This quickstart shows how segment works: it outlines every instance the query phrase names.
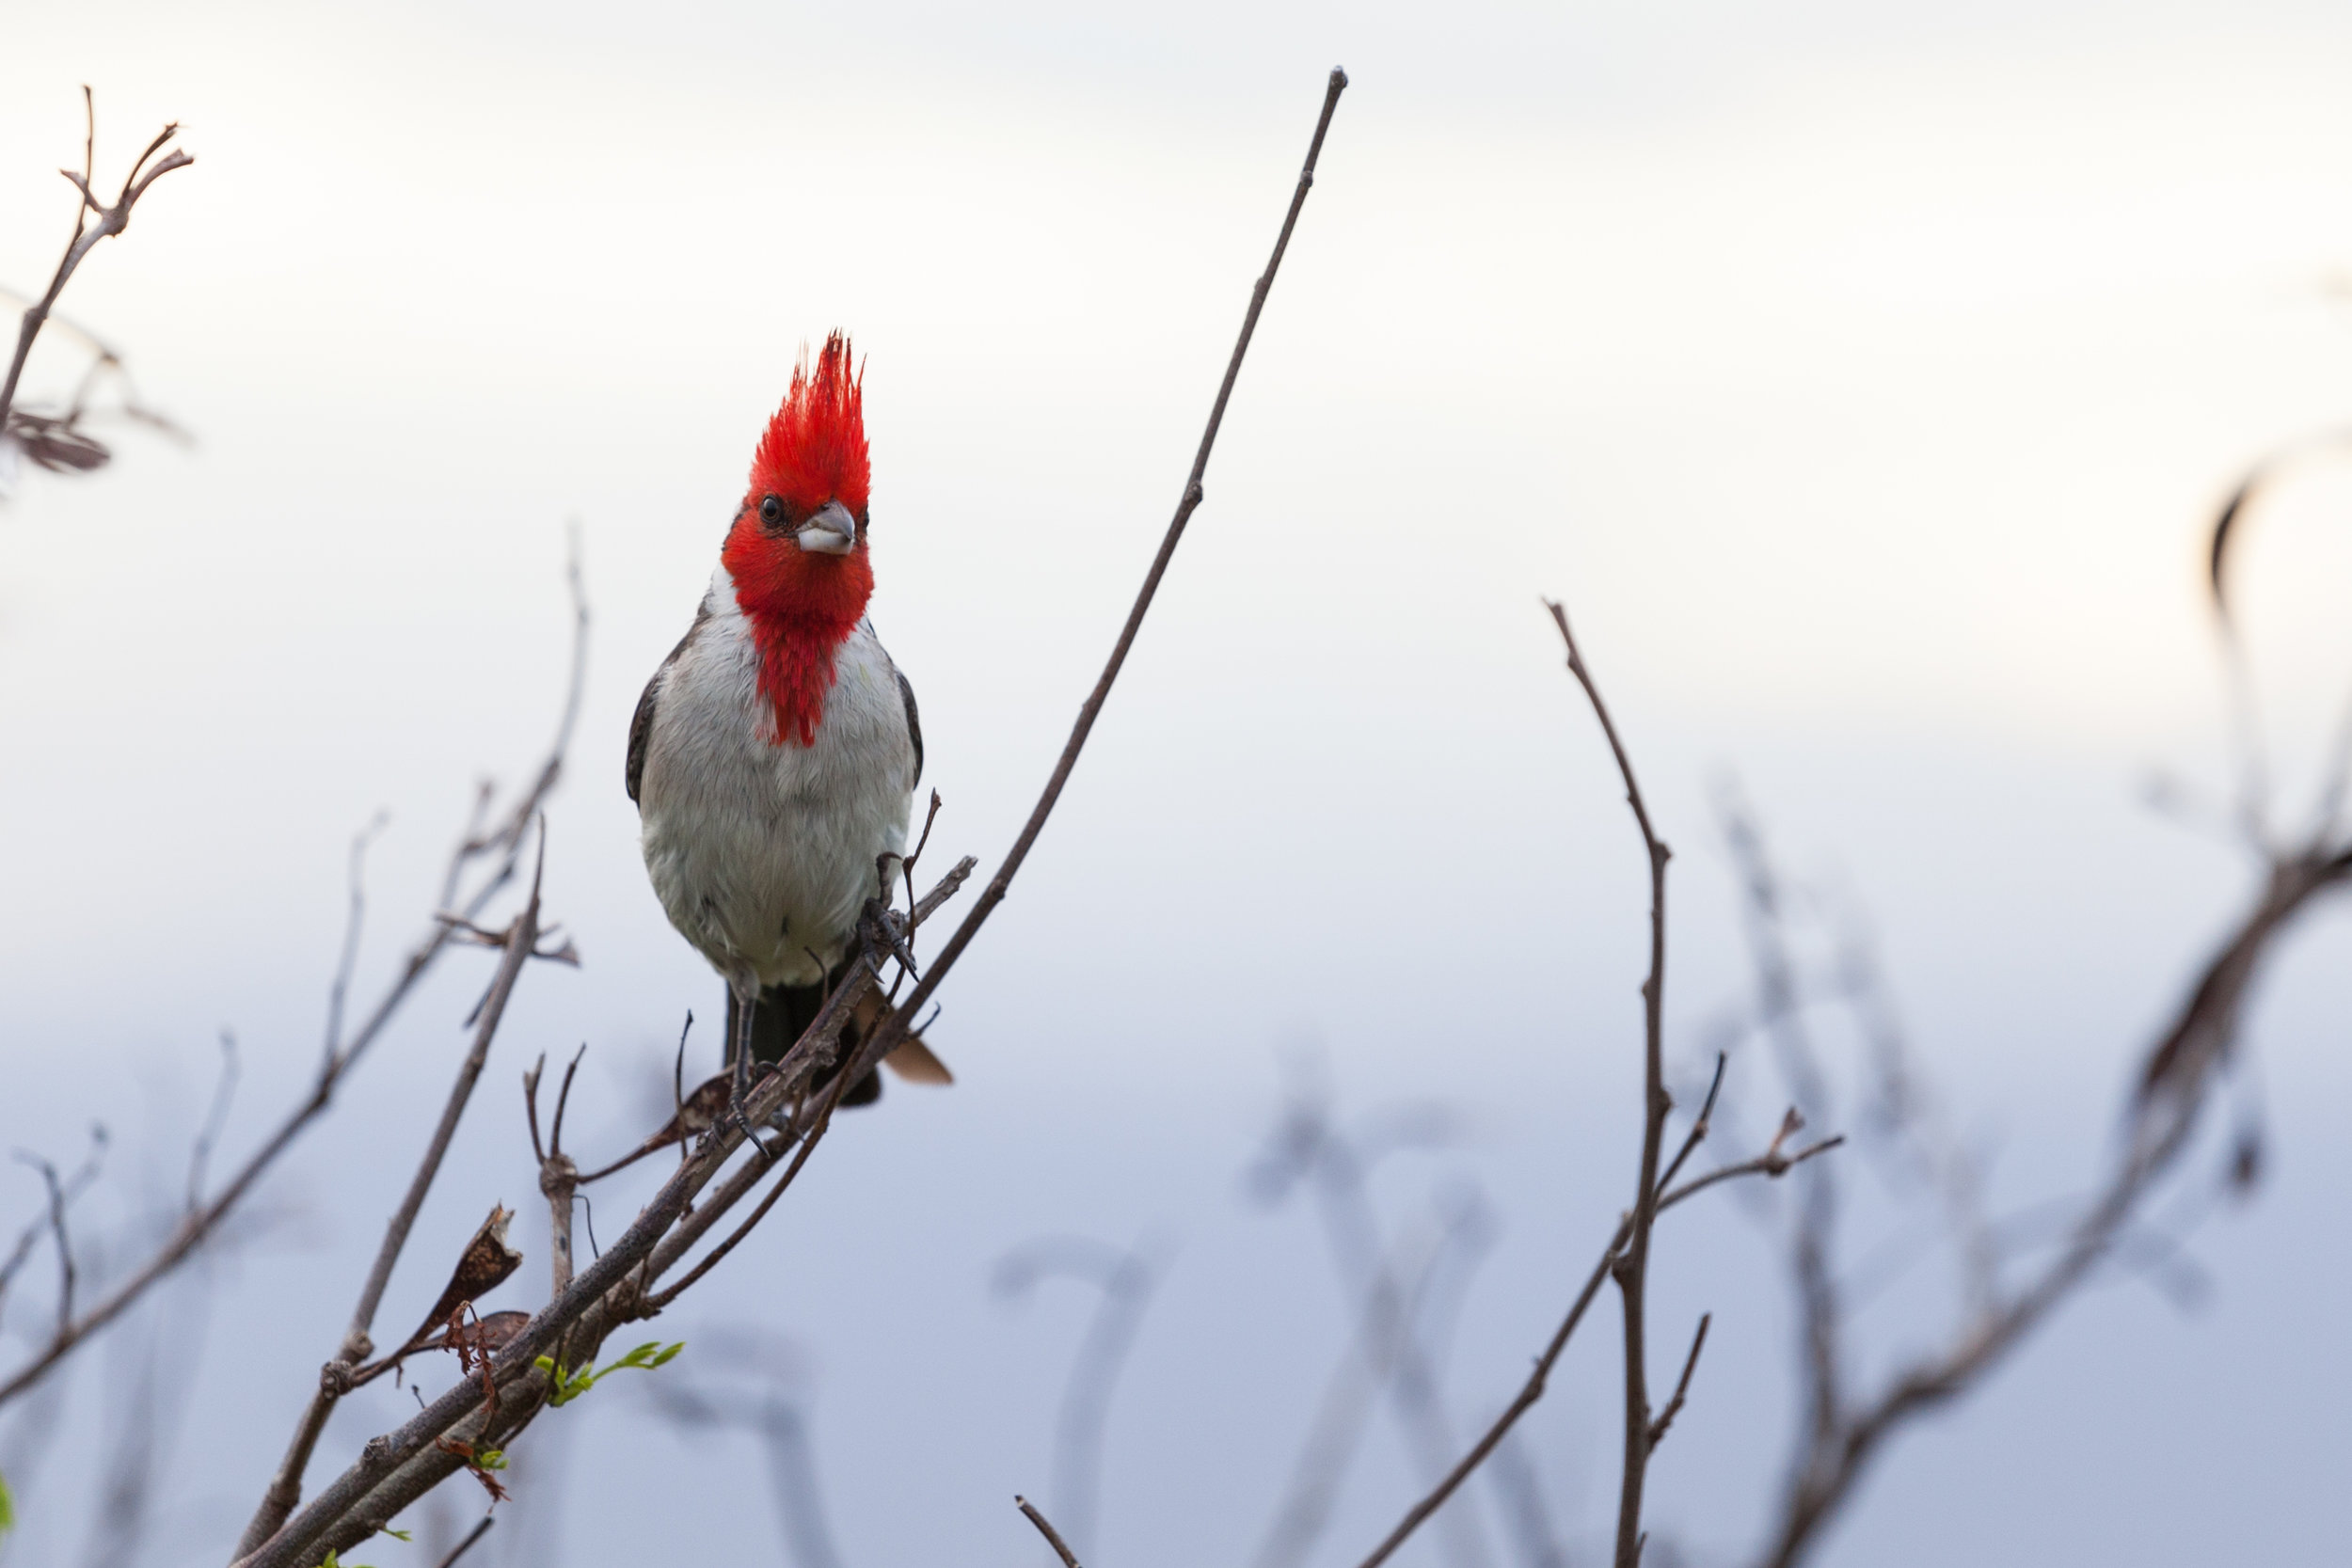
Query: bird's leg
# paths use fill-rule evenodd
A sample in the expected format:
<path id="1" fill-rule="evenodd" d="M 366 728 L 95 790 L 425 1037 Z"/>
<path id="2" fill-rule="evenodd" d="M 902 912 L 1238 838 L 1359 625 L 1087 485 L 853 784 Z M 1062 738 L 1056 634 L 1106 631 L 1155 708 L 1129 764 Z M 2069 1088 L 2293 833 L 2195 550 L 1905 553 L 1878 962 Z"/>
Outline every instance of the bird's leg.
<path id="1" fill-rule="evenodd" d="M 733 1078 L 730 1099 L 730 1110 L 739 1122 L 741 1117 L 741 1107 L 748 1095 L 757 992 L 755 989 L 747 996 L 739 989 L 734 992 L 737 1003 L 730 1051 Z"/>

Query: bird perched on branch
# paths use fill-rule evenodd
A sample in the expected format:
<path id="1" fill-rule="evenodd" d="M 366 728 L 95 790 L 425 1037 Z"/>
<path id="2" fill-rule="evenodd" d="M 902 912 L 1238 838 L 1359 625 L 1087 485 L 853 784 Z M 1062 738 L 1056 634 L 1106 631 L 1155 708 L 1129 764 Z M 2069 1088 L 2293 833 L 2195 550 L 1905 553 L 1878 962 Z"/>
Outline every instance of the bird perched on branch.
<path id="1" fill-rule="evenodd" d="M 874 582 L 869 554 L 869 460 L 862 412 L 862 368 L 853 369 L 849 340 L 834 332 L 810 367 L 804 351 L 784 401 L 756 447 L 749 480 L 693 624 L 645 687 L 631 721 L 626 783 L 641 812 L 643 858 L 668 918 L 728 984 L 729 1063 L 778 1060 L 812 1022 L 856 946 L 860 917 L 870 899 L 888 901 L 889 881 L 903 854 L 924 753 L 914 690 L 882 648 L 866 613 Z M 947 1072 L 917 1037 L 893 1052 L 887 1064 L 914 1082 L 949 1082 Z M 871 1071 L 843 1093 L 842 1104 L 870 1102 L 882 1086 Z M 844 1053 L 881 1013 L 870 992 L 865 1016 L 845 1036 Z"/>

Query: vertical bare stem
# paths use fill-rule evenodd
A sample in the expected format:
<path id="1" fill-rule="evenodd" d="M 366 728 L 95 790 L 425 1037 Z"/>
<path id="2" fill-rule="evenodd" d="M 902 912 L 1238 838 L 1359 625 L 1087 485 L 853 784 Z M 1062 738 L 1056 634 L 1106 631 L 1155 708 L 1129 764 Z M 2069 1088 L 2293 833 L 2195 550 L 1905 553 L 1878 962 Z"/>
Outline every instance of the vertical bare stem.
<path id="1" fill-rule="evenodd" d="M 550 1231 L 551 1301 L 569 1288 L 574 1275 L 573 1216 L 580 1176 L 575 1163 L 562 1149 L 563 1126 L 573 1079 L 585 1050 L 584 1045 L 566 1069 L 548 1136 L 548 1147 L 541 1161 L 539 1184 L 549 1204 Z M 536 1069 L 530 1085 L 534 1110 L 532 1130 L 534 1148 L 538 1141 L 535 1113 Z"/>
<path id="2" fill-rule="evenodd" d="M 1655 832 L 1631 764 L 1605 704 L 1581 655 L 1562 604 L 1547 602 L 1565 645 L 1567 667 L 1586 694 L 1617 764 L 1648 860 L 1651 891 L 1649 971 L 1642 988 L 1645 1012 L 1644 1131 L 1637 1192 L 1627 1243 L 1611 1270 L 1620 1289 L 1624 1315 L 1625 1385 L 1624 1461 L 1615 1557 L 1619 1568 L 1635 1568 L 1640 1555 L 1640 1518 L 1653 1419 L 1647 1397 L 1645 1365 L 1645 1293 L 1650 1238 L 1657 1211 L 1659 1168 L 1665 1123 L 1671 1104 L 1662 1082 L 1662 1009 L 1665 958 L 1665 888 L 1670 850 Z"/>

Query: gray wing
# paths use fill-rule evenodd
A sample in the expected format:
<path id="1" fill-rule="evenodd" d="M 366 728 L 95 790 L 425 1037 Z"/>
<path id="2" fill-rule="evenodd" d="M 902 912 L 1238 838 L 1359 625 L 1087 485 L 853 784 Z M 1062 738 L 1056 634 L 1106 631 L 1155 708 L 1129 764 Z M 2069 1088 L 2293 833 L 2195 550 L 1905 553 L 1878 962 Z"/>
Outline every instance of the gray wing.
<path id="1" fill-rule="evenodd" d="M 646 684 L 636 705 L 629 729 L 626 764 L 626 784 L 628 795 L 633 803 L 639 800 L 646 752 L 660 687 L 668 667 L 666 662 Z"/>
<path id="2" fill-rule="evenodd" d="M 924 764 L 924 749 L 917 703 L 910 683 L 902 671 L 898 671 L 894 663 L 893 668 L 902 698 L 908 731 L 914 752 L 915 765 L 914 776 L 910 785 L 910 790 L 920 784 Z"/>
<path id="3" fill-rule="evenodd" d="M 707 608 L 662 662 L 644 688 L 633 714 L 628 736 L 626 764 L 626 788 L 631 802 L 639 801 L 644 765 L 660 689 L 669 672 L 707 619 Z"/>

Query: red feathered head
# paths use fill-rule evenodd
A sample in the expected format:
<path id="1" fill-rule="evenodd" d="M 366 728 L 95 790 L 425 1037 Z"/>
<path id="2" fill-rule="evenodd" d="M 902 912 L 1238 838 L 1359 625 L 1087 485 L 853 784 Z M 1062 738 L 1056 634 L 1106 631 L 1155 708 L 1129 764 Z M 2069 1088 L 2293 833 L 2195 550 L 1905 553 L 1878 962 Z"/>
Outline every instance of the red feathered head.
<path id="1" fill-rule="evenodd" d="M 834 654 L 859 623 L 874 586 L 867 544 L 869 464 L 862 416 L 861 372 L 853 370 L 849 340 L 837 331 L 828 338 L 812 369 L 803 354 L 787 395 L 756 448 L 748 487 L 721 554 L 739 605 L 750 619 L 761 656 L 760 689 L 775 706 L 777 743 L 812 744 L 834 677 Z"/>
<path id="2" fill-rule="evenodd" d="M 781 501 L 793 523 L 835 500 L 861 519 L 867 510 L 869 479 L 868 451 L 862 417 L 862 370 L 853 370 L 850 341 L 837 330 L 829 336 L 812 371 L 804 356 L 795 370 L 787 394 L 757 447 L 750 478 L 752 505 L 771 494 Z"/>

